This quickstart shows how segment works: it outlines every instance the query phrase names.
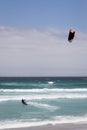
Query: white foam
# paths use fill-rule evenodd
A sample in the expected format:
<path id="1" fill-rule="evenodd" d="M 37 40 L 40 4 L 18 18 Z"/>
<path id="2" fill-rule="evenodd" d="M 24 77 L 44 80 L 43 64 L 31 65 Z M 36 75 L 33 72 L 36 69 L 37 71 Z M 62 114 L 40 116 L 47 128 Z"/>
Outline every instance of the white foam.
<path id="1" fill-rule="evenodd" d="M 54 110 L 59 108 L 55 106 L 53 106 L 46 104 L 35 102 L 28 102 L 29 105 L 35 106 L 40 108 L 44 108 L 49 110 L 49 109 L 53 111 Z"/>
<path id="2" fill-rule="evenodd" d="M 50 81 L 47 83 L 52 84 L 55 82 Z"/>
<path id="3" fill-rule="evenodd" d="M 45 88 L 43 89 L 0 89 L 0 102 L 4 101 L 17 100 L 21 100 L 22 98 L 26 98 L 25 99 L 30 101 L 31 100 L 35 100 L 50 99 L 82 99 L 87 98 L 87 88 L 83 88 L 67 89 L 62 89 L 58 88 L 60 89 L 56 88 L 52 89 Z"/>
<path id="4" fill-rule="evenodd" d="M 59 88 L 51 89 L 45 88 L 43 89 L 0 89 L 0 92 L 21 92 L 19 93 L 24 92 L 87 92 L 87 88 L 81 88 L 67 89 L 59 89 L 61 88 L 57 89 Z"/>
<path id="5" fill-rule="evenodd" d="M 17 120 L 13 120 L 9 121 L 9 120 L 3 122 L 2 120 L 0 123 L 0 129 L 15 128 L 25 127 L 38 126 L 51 124 L 54 125 L 58 124 L 71 123 L 77 123 L 82 124 L 83 123 L 87 123 L 87 116 L 86 115 L 84 116 L 80 117 L 82 116 L 59 116 L 55 117 L 50 120 L 46 120 L 40 121 L 36 119 L 30 121 L 29 119 L 29 121 Z"/>
<path id="6" fill-rule="evenodd" d="M 37 100 L 50 99 L 48 100 L 52 99 L 50 100 L 55 99 L 83 99 L 87 98 L 87 95 L 85 95 L 77 94 L 79 95 L 75 94 L 77 95 L 70 94 L 68 95 L 38 95 L 40 96 L 36 95 L 35 98 L 33 95 L 31 96 L 26 95 L 28 96 L 24 95 L 18 96 L 9 96 L 1 97 L 0 95 L 0 102 L 3 102 L 17 100 L 15 101 L 21 100 L 24 96 L 25 99 L 30 101 L 31 100 Z"/>
<path id="7" fill-rule="evenodd" d="M 4 101 L 15 100 L 22 100 L 20 99 L 25 98 L 27 100 L 35 100 L 50 99 L 67 99 L 65 98 L 70 99 L 80 99 L 87 98 L 87 89 L 83 88 L 85 89 L 32 89 L 34 90 L 28 89 L 29 90 L 21 89 L 23 90 L 17 89 L 14 90 L 12 89 L 7 90 L 9 89 L 1 89 L 0 92 L 1 93 L 0 96 L 0 102 Z"/>

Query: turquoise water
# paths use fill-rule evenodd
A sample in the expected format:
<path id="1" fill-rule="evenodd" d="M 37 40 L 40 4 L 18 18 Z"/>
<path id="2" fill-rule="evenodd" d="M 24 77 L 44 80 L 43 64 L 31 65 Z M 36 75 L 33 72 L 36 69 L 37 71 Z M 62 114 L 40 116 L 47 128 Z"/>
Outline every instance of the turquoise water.
<path id="1" fill-rule="evenodd" d="M 42 77 L 20 78 L 12 78 L 8 77 L 10 78 L 0 78 L 0 129 L 7 128 L 23 127 L 28 126 L 35 126 L 52 123 L 52 124 L 63 123 L 83 123 L 83 122 L 87 123 L 87 79 L 86 77 L 74 78 L 76 77 L 72 78 L 66 77 L 68 78 L 62 77 L 46 77 L 40 78 Z M 24 106 L 21 102 L 22 97 L 23 98 L 24 98 L 28 104 L 27 106 Z"/>

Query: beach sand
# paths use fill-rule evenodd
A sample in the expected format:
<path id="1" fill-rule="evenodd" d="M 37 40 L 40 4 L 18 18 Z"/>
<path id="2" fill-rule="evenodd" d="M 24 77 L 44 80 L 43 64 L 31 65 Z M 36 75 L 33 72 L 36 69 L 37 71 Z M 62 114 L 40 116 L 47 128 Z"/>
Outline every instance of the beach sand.
<path id="1" fill-rule="evenodd" d="M 40 126 L 29 127 L 23 128 L 24 127 L 21 128 L 17 128 L 5 129 L 2 130 L 87 130 L 87 123 L 84 124 L 64 124 L 52 125 L 50 124 L 42 126 Z"/>

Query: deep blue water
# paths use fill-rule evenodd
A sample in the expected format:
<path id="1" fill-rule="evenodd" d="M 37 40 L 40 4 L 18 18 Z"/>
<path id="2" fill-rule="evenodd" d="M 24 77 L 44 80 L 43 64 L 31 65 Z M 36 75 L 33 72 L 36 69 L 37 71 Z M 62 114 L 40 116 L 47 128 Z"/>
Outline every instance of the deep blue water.
<path id="1" fill-rule="evenodd" d="M 54 124 L 61 123 L 78 123 L 87 122 L 87 77 L 7 77 L 1 77 L 0 80 L 0 129 L 7 128 L 18 127 L 29 126 L 33 126 L 46 124 L 50 123 Z M 27 106 L 24 106 L 21 102 L 22 97 L 23 98 L 24 98 L 28 104 Z"/>

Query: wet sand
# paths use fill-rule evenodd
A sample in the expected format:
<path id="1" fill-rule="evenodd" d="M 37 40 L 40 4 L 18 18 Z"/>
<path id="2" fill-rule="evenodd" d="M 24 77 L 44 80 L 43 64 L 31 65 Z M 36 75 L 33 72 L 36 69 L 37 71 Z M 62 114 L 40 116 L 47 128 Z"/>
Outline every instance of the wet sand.
<path id="1" fill-rule="evenodd" d="M 26 127 L 25 129 L 25 127 L 23 128 L 24 127 L 20 128 L 16 128 L 4 129 L 2 130 L 87 130 L 87 123 L 83 124 L 64 124 L 52 125 L 50 124 L 42 126 Z"/>

